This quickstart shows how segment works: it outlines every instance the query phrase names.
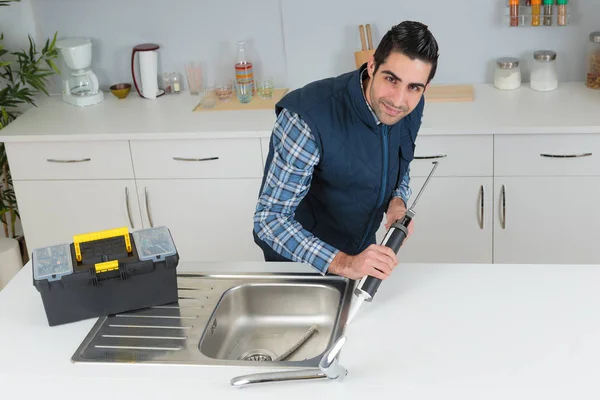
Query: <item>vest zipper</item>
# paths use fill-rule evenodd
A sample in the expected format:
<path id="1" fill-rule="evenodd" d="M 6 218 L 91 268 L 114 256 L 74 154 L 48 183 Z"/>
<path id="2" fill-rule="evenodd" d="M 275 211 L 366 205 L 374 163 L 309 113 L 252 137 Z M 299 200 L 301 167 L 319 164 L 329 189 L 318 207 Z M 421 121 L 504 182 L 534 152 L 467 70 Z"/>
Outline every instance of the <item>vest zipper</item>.
<path id="1" fill-rule="evenodd" d="M 383 202 L 387 184 L 388 164 L 389 163 L 388 159 L 389 155 L 388 146 L 388 126 L 384 124 L 381 124 L 381 136 L 383 153 L 382 172 L 382 179 L 380 191 L 375 209 L 380 208 Z M 367 227 L 363 235 L 359 248 L 362 247 L 366 239 L 367 235 L 370 231 L 372 226 L 374 217 L 374 213 L 372 213 L 369 220 Z"/>

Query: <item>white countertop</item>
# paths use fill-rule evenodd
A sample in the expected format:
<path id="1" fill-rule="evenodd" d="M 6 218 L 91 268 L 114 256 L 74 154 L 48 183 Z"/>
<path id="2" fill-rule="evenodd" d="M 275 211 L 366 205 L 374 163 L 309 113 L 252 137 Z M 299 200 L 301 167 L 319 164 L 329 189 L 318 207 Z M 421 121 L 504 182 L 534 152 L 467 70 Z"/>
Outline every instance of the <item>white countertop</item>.
<path id="1" fill-rule="evenodd" d="M 365 304 L 346 332 L 348 340 L 339 360 L 350 371 L 346 382 L 323 381 L 274 384 L 237 389 L 230 387 L 229 381 L 234 376 L 259 370 L 223 367 L 74 364 L 69 359 L 95 322 L 90 320 L 53 327 L 47 325 L 40 296 L 32 285 L 30 266 L 26 266 L 0 294 L 0 397 L 16 398 L 111 399 L 189 398 L 214 399 L 260 398 L 339 399 L 379 398 L 448 400 L 487 399 L 597 399 L 599 394 L 600 358 L 600 266 L 549 265 L 457 265 L 401 264 L 381 287 L 373 303 Z M 221 270 L 301 270 L 305 266 L 290 264 L 181 264 L 178 271 Z"/>
<path id="2" fill-rule="evenodd" d="M 134 90 L 125 100 L 118 100 L 110 92 L 106 93 L 104 103 L 87 108 L 77 108 L 63 102 L 59 96 L 43 97 L 39 100 L 38 108 L 31 109 L 0 132 L 0 142 L 21 141 L 93 140 L 169 139 L 263 137 L 269 137 L 275 120 L 274 110 L 222 111 L 192 111 L 201 99 L 186 92 L 176 95 L 163 96 L 153 101 L 140 98 Z M 475 98 L 474 102 L 454 103 L 431 103 L 426 105 L 420 135 L 477 134 L 600 133 L 600 90 L 587 89 L 583 82 L 566 82 L 560 84 L 559 89 L 551 92 L 536 92 L 530 89 L 526 83 L 516 91 L 499 91 L 490 84 L 475 84 Z"/>

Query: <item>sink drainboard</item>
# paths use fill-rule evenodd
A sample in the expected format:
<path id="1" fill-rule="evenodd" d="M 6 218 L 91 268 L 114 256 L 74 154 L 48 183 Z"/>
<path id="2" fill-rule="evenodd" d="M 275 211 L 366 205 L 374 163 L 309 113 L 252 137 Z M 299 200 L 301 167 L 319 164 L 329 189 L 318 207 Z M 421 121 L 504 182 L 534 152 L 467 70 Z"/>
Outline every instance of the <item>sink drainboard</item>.
<path id="1" fill-rule="evenodd" d="M 345 278 L 295 274 L 241 274 L 237 275 L 209 274 L 178 274 L 179 299 L 177 303 L 143 309 L 99 318 L 71 358 L 72 363 L 130 363 L 163 364 L 228 365 L 246 365 L 251 364 L 283 367 L 318 366 L 318 358 L 289 361 L 274 361 L 278 354 L 269 348 L 247 348 L 242 356 L 232 359 L 227 359 L 213 355 L 209 357 L 201 351 L 203 336 L 208 336 L 205 341 L 214 340 L 208 337 L 218 329 L 222 329 L 213 314 L 221 299 L 225 299 L 227 293 L 249 284 L 263 283 L 269 285 L 283 283 L 290 285 L 301 283 L 316 283 L 329 286 L 340 292 L 340 301 L 337 320 L 329 342 L 332 343 L 343 334 L 351 293 L 351 286 Z M 211 326 L 205 331 L 210 322 Z"/>

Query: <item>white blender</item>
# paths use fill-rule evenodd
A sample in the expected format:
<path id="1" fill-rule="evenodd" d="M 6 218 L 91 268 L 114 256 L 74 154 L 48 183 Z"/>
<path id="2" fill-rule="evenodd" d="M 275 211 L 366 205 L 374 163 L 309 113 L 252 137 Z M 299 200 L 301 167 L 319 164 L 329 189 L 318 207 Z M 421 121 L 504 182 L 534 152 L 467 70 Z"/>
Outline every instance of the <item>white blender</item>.
<path id="1" fill-rule="evenodd" d="M 94 105 L 102 102 L 104 97 L 103 93 L 99 88 L 98 80 L 96 74 L 90 69 L 92 54 L 92 42 L 88 39 L 66 39 L 57 41 L 56 46 L 60 51 L 66 64 L 71 70 L 70 75 L 63 75 L 63 88 L 62 99 L 66 102 L 75 106 L 82 107 Z"/>

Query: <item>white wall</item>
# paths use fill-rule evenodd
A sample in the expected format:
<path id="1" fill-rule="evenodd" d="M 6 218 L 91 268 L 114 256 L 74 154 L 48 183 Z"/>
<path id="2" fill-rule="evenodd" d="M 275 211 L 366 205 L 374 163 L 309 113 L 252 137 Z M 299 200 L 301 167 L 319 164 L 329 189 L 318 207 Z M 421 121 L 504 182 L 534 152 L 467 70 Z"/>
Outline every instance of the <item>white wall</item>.
<path id="1" fill-rule="evenodd" d="M 4 35 L 3 43 L 6 49 L 13 51 L 18 50 L 22 48 L 27 49 L 29 45 L 28 38 L 28 33 L 35 39 L 37 35 L 36 30 L 36 25 L 33 17 L 32 4 L 31 0 L 21 0 L 21 3 L 13 3 L 9 6 L 4 7 L 0 7 L 0 30 Z"/>
<path id="2" fill-rule="evenodd" d="M 16 51 L 29 48 L 29 43 L 28 36 L 30 33 L 33 39 L 37 38 L 36 25 L 33 17 L 32 4 L 30 0 L 23 0 L 19 3 L 14 3 L 6 7 L 0 7 L 0 32 L 4 34 L 4 39 L 2 43 L 7 51 Z M 17 235 L 22 234 L 22 228 L 18 220 L 15 229 Z M 4 237 L 4 232 L 2 224 L 0 224 L 0 237 Z M 8 54 L 4 58 L 11 60 Z"/>
<path id="3" fill-rule="evenodd" d="M 312 80 L 341 73 L 354 67 L 353 53 L 360 45 L 357 25 L 370 23 L 373 27 L 375 45 L 391 25 L 407 19 L 419 20 L 429 25 L 441 47 L 441 57 L 436 83 L 491 82 L 493 75 L 494 58 L 505 56 L 515 56 L 523 58 L 525 71 L 533 51 L 539 49 L 551 49 L 558 52 L 560 80 L 583 80 L 585 69 L 584 56 L 589 32 L 600 29 L 600 0 L 577 0 L 570 5 L 572 13 L 571 24 L 565 27 L 531 27 L 511 28 L 503 25 L 504 0 L 463 0 L 452 2 L 444 0 L 416 1 L 374 0 L 367 2 L 360 0 L 212 0 L 33 0 L 35 16 L 40 36 L 51 36 L 57 29 L 62 36 L 89 36 L 95 43 L 94 63 L 101 82 L 105 85 L 121 81 L 130 81 L 130 51 L 135 44 L 153 41 L 161 45 L 160 66 L 162 70 L 183 72 L 184 61 L 195 58 L 205 60 L 211 80 L 217 71 L 233 74 L 236 40 L 245 39 L 251 43 L 251 54 L 256 63 L 256 74 L 264 72 L 274 76 L 277 84 L 295 88 Z"/>
<path id="4" fill-rule="evenodd" d="M 40 34 L 51 37 L 57 29 L 60 37 L 71 36 L 88 36 L 94 44 L 93 64 L 101 85 L 106 87 L 119 82 L 131 82 L 131 53 L 134 46 L 141 43 L 155 43 L 159 45 L 159 71 L 179 71 L 184 77 L 184 64 L 189 60 L 202 60 L 206 66 L 209 80 L 213 81 L 218 72 L 229 72 L 233 75 L 237 40 L 246 40 L 249 53 L 254 63 L 255 73 L 264 72 L 271 74 L 277 82 L 285 81 L 285 64 L 279 0 L 243 1 L 235 0 L 202 1 L 194 0 L 35 0 L 34 12 Z"/>

